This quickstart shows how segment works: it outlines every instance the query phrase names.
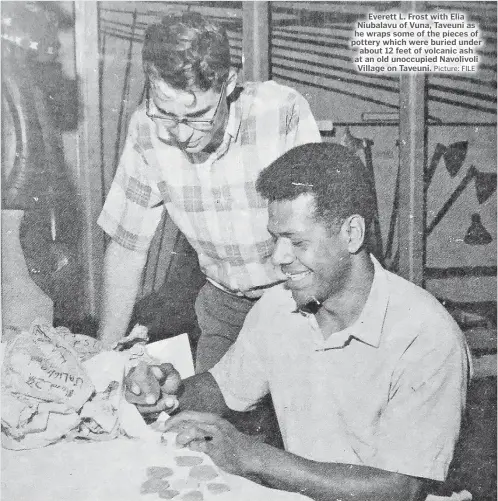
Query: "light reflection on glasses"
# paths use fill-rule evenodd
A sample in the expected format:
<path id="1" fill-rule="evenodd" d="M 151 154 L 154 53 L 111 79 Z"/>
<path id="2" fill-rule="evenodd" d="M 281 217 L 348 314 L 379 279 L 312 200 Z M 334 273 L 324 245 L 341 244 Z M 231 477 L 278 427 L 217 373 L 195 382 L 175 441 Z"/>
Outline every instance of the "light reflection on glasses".
<path id="1" fill-rule="evenodd" d="M 146 114 L 150 119 L 160 120 L 162 125 L 169 129 L 175 128 L 180 124 L 186 125 L 193 129 L 203 131 L 207 131 L 212 128 L 224 95 L 225 95 L 226 86 L 227 82 L 224 83 L 221 89 L 220 96 L 213 115 L 212 119 L 198 119 L 180 118 L 172 114 L 160 113 L 153 101 L 150 98 L 150 84 L 147 84 L 146 91 Z"/>

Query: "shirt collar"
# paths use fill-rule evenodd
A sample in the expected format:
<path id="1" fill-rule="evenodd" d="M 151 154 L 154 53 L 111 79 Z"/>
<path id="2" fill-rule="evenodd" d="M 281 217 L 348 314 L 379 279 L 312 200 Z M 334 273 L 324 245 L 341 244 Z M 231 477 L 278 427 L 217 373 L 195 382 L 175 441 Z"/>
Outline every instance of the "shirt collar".
<path id="1" fill-rule="evenodd" d="M 379 345 L 389 300 L 388 276 L 386 271 L 372 254 L 371 256 L 374 266 L 374 277 L 369 295 L 362 311 L 358 319 L 349 328 L 352 336 L 374 347 L 378 347 Z"/>
<path id="2" fill-rule="evenodd" d="M 247 115 L 248 109 L 248 104 L 247 99 L 244 99 L 243 87 L 237 87 L 234 89 L 234 93 L 238 93 L 234 96 L 234 100 L 231 102 L 229 112 L 229 117 L 226 129 L 225 136 L 229 135 L 233 140 L 237 140 L 241 125 L 243 116 Z"/>
<path id="3" fill-rule="evenodd" d="M 348 344 L 352 337 L 375 348 L 379 346 L 385 318 L 389 301 L 389 293 L 387 272 L 380 264 L 372 254 L 371 258 L 374 265 L 374 276 L 369 295 L 360 315 L 352 325 L 341 331 L 334 333 L 324 340 L 320 331 L 318 324 L 314 315 L 307 315 L 315 334 L 315 344 L 317 350 L 325 350 L 335 348 L 341 348 Z"/>
<path id="4" fill-rule="evenodd" d="M 247 107 L 247 105 L 243 99 L 243 94 L 236 96 L 229 109 L 229 116 L 222 143 L 215 152 L 213 152 L 203 164 L 198 164 L 203 166 L 210 165 L 215 161 L 225 155 L 229 148 L 232 141 L 236 141 L 239 133 L 243 116 Z M 236 92 L 241 88 L 236 88 L 234 92 Z"/>

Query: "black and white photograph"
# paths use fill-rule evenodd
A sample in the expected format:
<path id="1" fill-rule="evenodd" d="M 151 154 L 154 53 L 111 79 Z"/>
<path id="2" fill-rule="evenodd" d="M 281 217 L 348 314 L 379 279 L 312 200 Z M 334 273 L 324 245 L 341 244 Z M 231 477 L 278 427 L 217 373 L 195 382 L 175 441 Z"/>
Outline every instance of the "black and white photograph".
<path id="1" fill-rule="evenodd" d="M 497 501 L 497 1 L 433 0 L 255 1 L 0 1 L 1 72 L 1 500 L 10 501 Z"/>

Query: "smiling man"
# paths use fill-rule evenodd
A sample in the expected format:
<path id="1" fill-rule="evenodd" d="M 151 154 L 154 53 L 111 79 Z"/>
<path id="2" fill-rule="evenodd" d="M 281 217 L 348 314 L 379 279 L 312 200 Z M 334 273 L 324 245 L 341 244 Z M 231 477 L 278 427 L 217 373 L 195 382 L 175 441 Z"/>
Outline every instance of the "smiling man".
<path id="1" fill-rule="evenodd" d="M 215 364 L 237 337 L 246 315 L 265 290 L 284 279 L 279 269 L 271 264 L 272 239 L 267 230 L 267 202 L 256 192 L 255 183 L 259 172 L 282 154 L 297 145 L 320 140 L 319 131 L 305 99 L 293 89 L 271 82 L 237 84 L 237 74 L 230 64 L 229 38 L 222 26 L 194 12 L 168 15 L 146 30 L 142 54 L 146 83 L 145 100 L 131 117 L 128 135 L 116 174 L 98 222 L 112 240 L 106 252 L 103 301 L 99 336 L 107 348 L 125 335 L 137 294 L 150 243 L 165 208 L 197 253 L 200 267 L 207 279 L 196 300 L 196 312 L 201 334 L 197 346 L 196 371 L 205 371 Z"/>
<path id="2" fill-rule="evenodd" d="M 178 431 L 178 443 L 206 452 L 221 467 L 236 474 L 259 478 L 273 488 L 301 492 L 316 500 L 389 500 L 404 501 L 424 499 L 426 480 L 444 481 L 459 432 L 469 375 L 468 352 L 461 330 L 431 294 L 382 268 L 365 246 L 367 228 L 374 213 L 374 195 L 361 160 L 340 144 L 318 143 L 299 146 L 284 154 L 261 173 L 256 186 L 260 194 L 269 201 L 268 229 L 275 242 L 272 258 L 287 279 L 267 292 L 248 315 L 238 339 L 214 369 L 182 381 L 171 366 L 160 367 L 164 394 L 154 406 L 139 408 L 144 413 L 164 407 L 169 394 L 178 394 L 181 412 L 166 423 L 167 431 Z M 221 417 L 228 409 L 242 411 L 250 408 L 271 392 L 285 446 L 285 452 L 243 435 Z M 130 401 L 148 391 L 143 379 L 131 371 L 126 382 Z"/>

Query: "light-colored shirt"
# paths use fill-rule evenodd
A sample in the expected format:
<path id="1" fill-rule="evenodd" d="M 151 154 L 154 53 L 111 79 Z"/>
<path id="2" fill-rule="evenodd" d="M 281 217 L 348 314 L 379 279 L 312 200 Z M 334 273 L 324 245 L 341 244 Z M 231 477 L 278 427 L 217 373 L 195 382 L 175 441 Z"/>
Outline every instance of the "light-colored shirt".
<path id="1" fill-rule="evenodd" d="M 163 208 L 154 206 L 163 202 L 172 219 L 197 252 L 201 269 L 207 277 L 233 291 L 245 291 L 275 283 L 283 278 L 280 271 L 271 264 L 272 240 L 267 230 L 267 202 L 256 192 L 255 183 L 259 173 L 273 161 L 291 148 L 308 142 L 321 142 L 320 133 L 306 100 L 297 91 L 270 81 L 262 83 L 245 83 L 241 93 L 230 106 L 228 125 L 221 145 L 203 164 L 195 164 L 179 149 L 166 143 L 157 137 L 154 122 L 146 116 L 143 105 L 132 115 L 127 138 L 117 171 L 99 219 L 98 224 L 117 242 L 131 250 L 146 252 L 161 217 Z"/>
<path id="2" fill-rule="evenodd" d="M 280 285 L 268 290 L 249 313 L 237 340 L 224 357 L 211 371 L 219 386 L 229 407 L 239 411 L 247 410 L 265 394 L 271 392 L 286 450 L 310 460 L 364 465 L 413 476 L 441 480 L 445 479 L 459 432 L 469 373 L 468 350 L 462 332 L 448 313 L 428 292 L 385 270 L 375 261 L 375 275 L 369 296 L 360 316 L 351 326 L 324 339 L 314 316 L 294 312 L 296 305 L 289 291 Z"/>

